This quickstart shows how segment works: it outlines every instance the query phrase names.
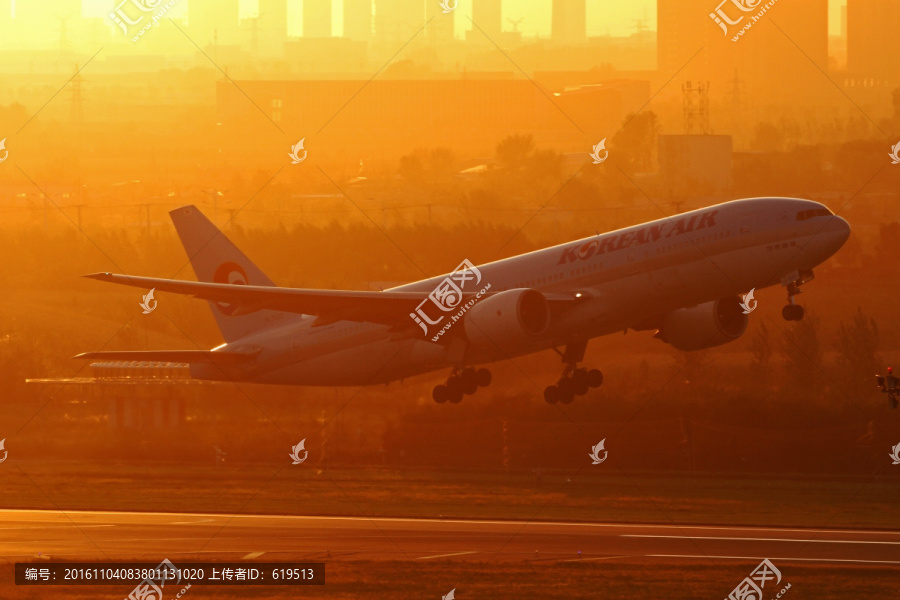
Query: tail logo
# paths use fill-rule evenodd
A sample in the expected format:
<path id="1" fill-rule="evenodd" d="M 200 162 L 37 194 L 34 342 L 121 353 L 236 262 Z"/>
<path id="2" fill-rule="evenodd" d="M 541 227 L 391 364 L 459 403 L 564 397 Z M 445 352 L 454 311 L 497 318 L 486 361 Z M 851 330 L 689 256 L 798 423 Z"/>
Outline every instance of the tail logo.
<path id="1" fill-rule="evenodd" d="M 243 268 L 239 265 L 233 262 L 227 262 L 220 265 L 216 270 L 213 277 L 213 282 L 219 284 L 242 285 L 248 285 L 248 278 Z M 224 314 L 228 316 L 234 316 L 241 305 L 222 302 L 215 302 L 217 308 Z M 241 314 L 256 312 L 251 310 L 244 310 Z"/>

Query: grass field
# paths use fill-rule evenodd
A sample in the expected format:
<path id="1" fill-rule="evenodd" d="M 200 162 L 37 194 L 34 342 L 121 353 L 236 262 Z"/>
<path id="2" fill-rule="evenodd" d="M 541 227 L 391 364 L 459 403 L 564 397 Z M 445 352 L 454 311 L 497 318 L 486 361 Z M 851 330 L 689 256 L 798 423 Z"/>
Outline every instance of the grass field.
<path id="1" fill-rule="evenodd" d="M 56 509 L 373 516 L 450 517 L 775 526 L 890 529 L 900 529 L 900 514 L 895 510 L 900 487 L 898 479 L 859 480 L 723 478 L 669 474 L 627 474 L 613 469 L 544 474 L 540 479 L 532 473 L 402 471 L 299 468 L 261 464 L 214 468 L 175 465 L 147 467 L 116 464 L 47 463 L 41 462 L 6 465 L 0 493 L 0 507 Z"/>

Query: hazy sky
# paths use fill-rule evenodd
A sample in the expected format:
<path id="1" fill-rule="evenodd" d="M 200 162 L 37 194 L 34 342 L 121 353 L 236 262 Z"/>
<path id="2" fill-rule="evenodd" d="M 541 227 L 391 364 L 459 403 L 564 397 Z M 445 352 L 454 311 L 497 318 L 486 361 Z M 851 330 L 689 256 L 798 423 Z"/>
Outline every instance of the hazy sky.
<path id="1" fill-rule="evenodd" d="M 587 0 L 587 25 L 588 35 L 627 35 L 634 32 L 639 20 L 644 20 L 648 29 L 656 30 L 656 0 Z M 548 36 L 550 32 L 551 10 L 552 0 L 503 0 L 504 29 L 513 29 L 507 18 L 515 20 L 523 18 L 519 28 L 524 34 Z M 103 16 L 114 6 L 118 4 L 118 0 L 84 0 L 85 14 Z M 460 0 L 455 14 L 457 35 L 471 27 L 466 16 L 472 0 Z M 302 19 L 301 12 L 302 0 L 288 0 L 290 9 L 291 33 L 297 35 L 301 33 Z M 833 35 L 839 33 L 840 8 L 847 0 L 829 0 L 830 10 L 830 30 Z M 334 34 L 341 35 L 343 0 L 334 0 L 333 5 Z M 242 16 L 255 16 L 257 4 L 256 0 L 240 0 Z M 190 0 L 180 0 L 178 8 L 183 10 Z M 711 8 L 719 2 L 710 0 Z"/>

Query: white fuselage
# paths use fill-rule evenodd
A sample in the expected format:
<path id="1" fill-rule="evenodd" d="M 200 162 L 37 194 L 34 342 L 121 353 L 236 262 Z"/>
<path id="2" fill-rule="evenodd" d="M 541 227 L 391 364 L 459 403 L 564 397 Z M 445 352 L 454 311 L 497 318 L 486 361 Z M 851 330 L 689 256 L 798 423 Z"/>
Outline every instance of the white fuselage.
<path id="1" fill-rule="evenodd" d="M 274 326 L 216 350 L 251 347 L 261 348 L 255 363 L 228 373 L 230 379 L 262 383 L 333 386 L 350 386 L 387 382 L 439 369 L 493 362 L 623 330 L 647 328 L 640 325 L 675 310 L 778 284 L 789 274 L 818 266 L 839 249 L 849 235 L 849 225 L 817 202 L 785 198 L 760 198 L 728 202 L 478 266 L 481 276 L 480 289 L 489 284 L 491 293 L 528 287 L 546 294 L 581 292 L 585 298 L 553 320 L 545 333 L 511 350 L 473 351 L 460 334 L 438 343 L 416 326 L 394 330 L 384 325 L 344 321 L 313 327 L 314 318 L 273 313 Z M 446 279 L 444 275 L 397 287 L 392 291 L 430 291 Z M 202 365 L 191 366 L 194 378 L 221 379 L 219 370 Z"/>

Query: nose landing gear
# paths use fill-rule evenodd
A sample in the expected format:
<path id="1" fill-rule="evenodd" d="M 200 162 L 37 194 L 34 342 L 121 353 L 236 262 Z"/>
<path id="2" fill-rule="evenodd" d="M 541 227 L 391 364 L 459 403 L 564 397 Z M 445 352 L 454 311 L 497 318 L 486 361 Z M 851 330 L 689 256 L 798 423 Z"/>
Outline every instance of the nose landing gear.
<path id="1" fill-rule="evenodd" d="M 487 387 L 492 382 L 492 374 L 488 369 L 482 368 L 478 369 L 470 368 L 463 369 L 455 369 L 448 378 L 445 384 L 441 384 L 434 387 L 432 396 L 436 403 L 442 404 L 447 402 L 454 403 L 460 403 L 464 395 L 473 395 L 479 387 Z"/>
<path id="2" fill-rule="evenodd" d="M 799 295 L 803 291 L 799 287 L 814 278 L 813 270 L 800 270 L 794 272 L 782 279 L 782 284 L 786 286 L 788 297 L 788 304 L 783 307 L 782 314 L 784 319 L 788 321 L 799 321 L 803 319 L 805 312 L 803 307 L 795 303 L 795 296 Z"/>

